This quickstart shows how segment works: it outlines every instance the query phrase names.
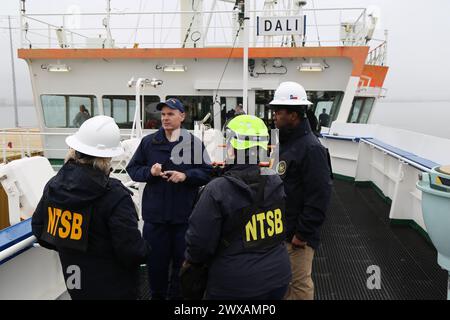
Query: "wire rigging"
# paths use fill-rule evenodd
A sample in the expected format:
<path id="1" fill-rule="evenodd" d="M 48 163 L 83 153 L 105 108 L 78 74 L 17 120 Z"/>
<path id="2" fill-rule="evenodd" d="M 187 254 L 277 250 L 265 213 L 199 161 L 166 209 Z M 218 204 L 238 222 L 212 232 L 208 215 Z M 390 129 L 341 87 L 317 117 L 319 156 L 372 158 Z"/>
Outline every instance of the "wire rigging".
<path id="1" fill-rule="evenodd" d="M 217 88 L 215 91 L 214 104 L 218 103 L 219 105 L 219 110 L 216 114 L 215 112 L 213 119 L 221 112 L 220 107 L 220 102 L 218 99 L 219 94 L 218 93 L 224 76 L 232 56 L 233 52 L 235 48 L 236 42 L 238 38 L 243 25 L 243 20 L 239 22 L 239 26 L 234 39 L 233 41 L 233 45 L 232 47 L 223 71 L 219 80 Z"/>

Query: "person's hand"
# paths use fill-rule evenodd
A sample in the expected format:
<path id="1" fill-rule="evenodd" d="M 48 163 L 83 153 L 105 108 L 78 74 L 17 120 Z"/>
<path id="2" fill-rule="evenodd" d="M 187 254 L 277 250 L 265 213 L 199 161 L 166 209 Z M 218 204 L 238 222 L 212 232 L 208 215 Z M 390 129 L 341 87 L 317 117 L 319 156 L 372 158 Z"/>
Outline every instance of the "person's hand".
<path id="1" fill-rule="evenodd" d="M 297 248 L 305 248 L 307 244 L 307 242 L 301 240 L 296 237 L 296 235 L 294 235 L 291 241 L 291 243 L 294 249 Z"/>
<path id="2" fill-rule="evenodd" d="M 153 176 L 157 177 L 162 175 L 162 168 L 161 164 L 157 163 L 155 163 L 151 168 L 151 172 L 152 176 Z"/>
<path id="3" fill-rule="evenodd" d="M 183 182 L 186 180 L 186 176 L 184 173 L 176 171 L 164 171 L 162 174 L 162 178 L 167 179 L 168 182 L 179 183 Z"/>

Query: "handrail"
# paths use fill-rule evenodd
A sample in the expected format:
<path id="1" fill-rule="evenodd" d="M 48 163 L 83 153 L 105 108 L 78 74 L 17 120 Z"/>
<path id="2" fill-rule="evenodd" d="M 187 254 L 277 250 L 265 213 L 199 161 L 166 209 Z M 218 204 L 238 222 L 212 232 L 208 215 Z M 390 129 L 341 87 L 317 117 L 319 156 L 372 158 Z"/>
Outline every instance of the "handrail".
<path id="1" fill-rule="evenodd" d="M 21 15 L 24 22 L 21 27 L 23 33 L 28 32 L 29 37 L 24 38 L 29 42 L 23 42 L 21 46 L 33 48 L 41 48 L 66 47 L 77 48 L 116 47 L 124 47 L 133 48 L 137 42 L 141 48 L 182 47 L 182 38 L 178 42 L 176 35 L 179 29 L 180 35 L 185 32 L 183 25 L 179 26 L 172 26 L 155 25 L 154 21 L 160 17 L 171 15 L 191 15 L 195 14 L 216 15 L 237 15 L 237 10 L 226 10 L 173 11 L 135 12 L 111 12 L 107 15 L 111 17 L 138 16 L 148 16 L 147 23 L 137 28 L 133 25 L 115 26 L 109 24 L 107 30 L 115 32 L 112 42 L 105 43 L 106 37 L 98 36 L 106 30 L 93 24 L 93 28 L 86 27 L 73 29 L 64 27 L 64 31 L 71 35 L 71 39 L 64 40 L 64 44 L 50 35 L 53 29 L 62 27 L 55 25 L 55 17 L 61 17 L 64 25 L 64 19 L 74 15 L 74 13 L 26 13 Z M 345 8 L 341 7 L 332 8 L 302 8 L 301 12 L 306 15 L 323 13 L 324 14 L 332 13 L 333 17 L 329 19 L 327 24 L 322 24 L 316 21 L 312 24 L 308 24 L 306 28 L 317 29 L 317 36 L 315 31 L 309 33 L 307 37 L 295 45 L 314 46 L 320 33 L 320 42 L 329 45 L 340 45 L 342 41 L 334 31 L 325 28 L 333 28 L 340 29 L 343 17 L 353 24 L 358 24 L 365 18 L 366 8 L 358 7 Z M 236 22 L 232 19 L 225 20 L 219 19 L 221 23 L 217 27 L 217 23 L 211 25 L 205 30 L 203 45 L 218 45 L 225 46 L 230 45 L 229 35 L 235 34 Z M 291 15 L 293 10 L 276 8 L 268 13 L 267 9 L 251 10 L 246 11 L 248 15 L 264 15 L 273 14 L 279 16 Z M 357 39 L 349 39 L 345 45 L 354 46 L 363 45 L 361 41 L 364 37 L 364 29 L 357 28 Z M 105 17 L 106 12 L 83 12 L 75 14 L 78 17 L 94 17 L 90 19 Z M 47 37 L 43 34 L 33 35 L 32 32 L 44 29 L 32 21 L 48 26 L 48 42 L 42 39 Z M 254 47 L 268 46 L 264 37 L 255 37 L 253 41 Z M 270 46 L 276 46 L 281 45 L 283 36 L 271 36 Z M 129 32 L 137 32 L 142 30 L 140 40 L 130 41 Z M 157 41 L 154 34 L 159 30 L 166 35 L 163 42 L 161 37 Z M 219 29 L 230 30 L 223 34 L 217 34 L 211 31 Z M 147 30 L 153 30 L 153 36 L 142 36 Z M 250 29 L 255 30 L 256 22 L 248 25 Z M 172 39 L 170 43 L 166 42 L 167 38 Z M 52 23 L 47 23 L 42 20 L 48 20 Z"/>
<path id="2" fill-rule="evenodd" d="M 28 128 L 27 131 L 9 131 L 5 130 L 0 130 L 0 163 L 5 163 L 11 159 L 22 158 L 26 156 L 31 156 L 39 154 L 42 152 L 66 151 L 68 147 L 58 148 L 49 148 L 39 144 L 41 143 L 35 140 L 40 138 L 34 138 L 34 144 L 30 141 L 30 137 L 60 136 L 67 136 L 75 134 L 73 130 L 66 132 L 30 132 Z M 15 146 L 9 147 L 7 145 L 7 137 L 15 137 Z M 122 139 L 127 139 L 131 137 L 131 132 L 129 133 L 121 133 L 120 135 Z"/>
<path id="3" fill-rule="evenodd" d="M 187 14 L 210 13 L 232 13 L 237 11 L 229 10 L 218 10 L 210 11 L 212 10 L 193 11 L 191 10 L 187 11 L 183 11 L 163 11 L 141 12 L 111 12 L 110 15 L 148 15 L 171 14 Z M 332 8 L 325 8 L 307 9 L 303 9 L 304 12 L 323 11 L 349 11 L 366 10 L 366 8 L 360 7 L 343 8 L 334 7 Z M 35 13 L 31 14 L 27 13 L 26 16 L 73 16 L 73 13 Z M 91 13 L 87 12 L 76 14 L 78 16 L 103 16 L 107 13 L 103 12 L 93 12 Z M 248 13 L 267 13 L 267 10 L 248 10 Z M 276 13 L 282 13 L 289 12 L 292 10 L 271 10 L 271 12 Z"/>
<path id="4" fill-rule="evenodd" d="M 35 236 L 31 236 L 27 238 L 12 246 L 0 251 L 0 265 L 7 259 L 15 255 L 21 251 L 29 247 L 33 246 L 33 245 L 36 241 L 37 240 Z"/>
<path id="5" fill-rule="evenodd" d="M 408 164 L 422 171 L 426 172 L 430 172 L 431 168 L 428 168 L 418 163 L 404 157 L 380 146 L 375 143 L 373 143 L 364 138 L 359 141 L 361 141 L 387 154 L 391 155 L 391 156 L 400 160 L 407 164 Z"/>
<path id="6" fill-rule="evenodd" d="M 386 45 L 386 41 L 384 40 L 379 40 L 383 42 L 382 43 L 378 45 L 378 46 L 373 49 L 369 51 L 369 54 L 375 51 L 385 45 Z"/>
<path id="7" fill-rule="evenodd" d="M 325 139 L 331 139 L 351 141 L 357 143 L 362 142 L 368 145 L 401 161 L 406 164 L 410 165 L 415 168 L 428 173 L 431 169 L 422 165 L 399 154 L 385 148 L 375 143 L 370 141 L 370 140 L 374 138 L 367 137 L 345 136 L 334 135 L 330 135 L 324 134 L 323 137 Z M 428 159 L 423 159 L 425 160 L 432 161 Z"/>
<path id="8" fill-rule="evenodd" d="M 374 65 L 385 65 L 386 55 L 387 42 L 385 39 L 383 42 L 373 49 L 369 51 L 367 58 L 367 64 Z"/>
<path id="9" fill-rule="evenodd" d="M 52 27 L 57 29 L 61 28 L 61 26 L 57 26 L 41 20 L 30 17 L 28 16 L 30 15 L 24 15 L 24 17 L 35 21 Z M 68 29 L 66 29 L 64 30 L 73 34 L 77 35 L 81 37 L 88 38 L 87 36 L 83 35 Z"/>
<path id="10" fill-rule="evenodd" d="M 76 132 L 26 132 L 10 131 L 6 131 L 0 130 L 0 135 L 14 135 L 21 136 L 30 135 L 34 135 L 53 136 L 51 135 L 58 136 L 67 136 L 72 135 Z M 127 137 L 131 136 L 131 133 L 121 133 L 120 135 L 123 137 Z M 70 129 L 79 129 L 77 128 L 67 128 Z M 145 129 L 148 130 L 154 130 L 152 129 Z M 67 129 L 65 128 L 60 128 L 63 129 Z"/>

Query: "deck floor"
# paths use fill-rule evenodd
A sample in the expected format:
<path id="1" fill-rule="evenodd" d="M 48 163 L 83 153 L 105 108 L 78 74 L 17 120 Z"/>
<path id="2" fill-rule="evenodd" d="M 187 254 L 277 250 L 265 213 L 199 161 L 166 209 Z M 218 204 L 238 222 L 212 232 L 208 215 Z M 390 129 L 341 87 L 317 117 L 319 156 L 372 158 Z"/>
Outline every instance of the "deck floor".
<path id="1" fill-rule="evenodd" d="M 390 206 L 384 202 L 372 188 L 356 186 L 352 183 L 335 180 L 332 202 L 322 233 L 322 243 L 316 254 L 313 267 L 313 276 L 316 288 L 316 299 L 323 300 L 345 299 L 358 300 L 373 300 L 397 299 L 401 300 L 446 299 L 447 291 L 447 272 L 441 269 L 437 264 L 437 253 L 433 246 L 417 231 L 408 226 L 394 225 L 389 221 L 389 214 Z M 381 289 L 367 289 L 367 280 L 373 272 L 367 274 L 367 268 L 372 265 L 380 267 Z"/>
<path id="2" fill-rule="evenodd" d="M 335 180 L 334 184 L 332 202 L 322 232 L 322 243 L 316 253 L 313 265 L 313 277 L 315 284 L 315 299 L 324 300 L 445 300 L 447 292 L 447 272 L 441 269 L 437 264 L 437 253 L 433 246 L 417 231 L 408 226 L 392 225 L 389 219 L 389 207 L 372 188 L 356 186 L 352 183 Z M 367 280 L 372 275 L 367 273 L 367 268 L 373 265 L 378 266 L 380 269 L 381 289 L 367 289 Z M 142 269 L 140 299 L 149 299 L 150 295 L 147 280 L 146 270 Z"/>

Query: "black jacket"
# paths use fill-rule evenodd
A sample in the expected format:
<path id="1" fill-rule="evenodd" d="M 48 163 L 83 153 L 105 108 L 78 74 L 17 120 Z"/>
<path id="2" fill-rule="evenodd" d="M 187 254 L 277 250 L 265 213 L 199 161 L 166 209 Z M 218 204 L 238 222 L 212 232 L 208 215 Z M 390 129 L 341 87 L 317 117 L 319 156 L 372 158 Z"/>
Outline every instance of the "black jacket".
<path id="1" fill-rule="evenodd" d="M 307 244 L 316 250 L 320 242 L 320 230 L 325 218 L 326 213 L 330 202 L 332 187 L 331 175 L 327 151 L 321 144 L 317 137 L 312 133 L 308 121 L 303 120 L 285 139 L 280 139 L 279 152 L 279 163 L 275 165 L 275 169 L 282 178 L 287 198 L 286 204 L 287 224 L 287 240 L 289 243 L 295 233 L 299 239 L 307 242 Z"/>
<path id="2" fill-rule="evenodd" d="M 259 296 L 288 284 L 290 280 L 291 274 L 289 258 L 284 243 L 284 236 L 270 248 L 256 249 L 245 248 L 244 240 L 246 234 L 237 229 L 239 225 L 237 221 L 243 213 L 244 208 L 251 206 L 256 197 L 260 169 L 256 166 L 235 165 L 228 170 L 223 177 L 216 178 L 205 187 L 199 199 L 189 220 L 189 226 L 186 236 L 187 249 L 185 258 L 192 263 L 206 263 L 210 265 L 207 287 L 207 293 L 214 295 L 242 298 Z M 260 208 L 270 208 L 284 201 L 285 196 L 281 179 L 272 172 L 268 177 L 264 192 L 264 196 Z M 223 239 L 228 244 L 224 246 Z"/>
<path id="3" fill-rule="evenodd" d="M 72 299 L 135 299 L 137 296 L 139 265 L 145 262 L 150 250 L 149 246 L 141 236 L 137 224 L 138 219 L 134 204 L 128 190 L 118 180 L 107 177 L 104 173 L 89 166 L 81 165 L 69 161 L 60 170 L 46 185 L 41 199 L 32 218 L 32 230 L 42 246 L 58 251 L 60 258 L 65 279 L 74 282 L 73 266 L 79 268 L 81 277 L 80 288 L 68 288 Z"/>
<path id="4" fill-rule="evenodd" d="M 143 198 L 142 213 L 144 221 L 150 223 L 165 223 L 180 224 L 187 223 L 188 218 L 191 213 L 196 195 L 197 197 L 198 187 L 204 185 L 209 182 L 212 169 L 209 159 L 203 159 L 203 155 L 205 148 L 202 142 L 191 134 L 186 130 L 182 129 L 182 135 L 179 141 L 175 142 L 169 142 L 166 137 L 162 127 L 159 131 L 143 138 L 133 157 L 126 168 L 128 173 L 133 180 L 139 182 L 146 182 L 147 184 L 144 190 Z M 151 175 L 151 167 L 156 163 L 162 164 L 163 171 L 170 170 L 180 171 L 186 174 L 187 179 L 181 183 L 175 183 L 169 182 L 160 177 L 155 177 Z M 172 151 L 175 147 L 181 150 L 179 154 L 181 158 L 186 157 L 182 163 L 178 164 L 172 157 Z"/>

